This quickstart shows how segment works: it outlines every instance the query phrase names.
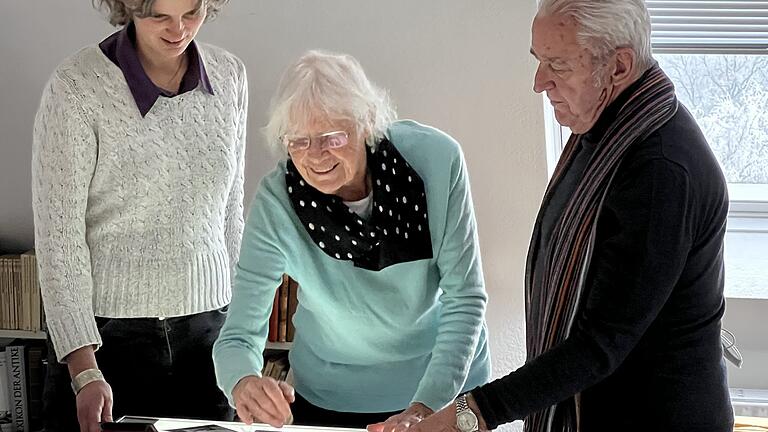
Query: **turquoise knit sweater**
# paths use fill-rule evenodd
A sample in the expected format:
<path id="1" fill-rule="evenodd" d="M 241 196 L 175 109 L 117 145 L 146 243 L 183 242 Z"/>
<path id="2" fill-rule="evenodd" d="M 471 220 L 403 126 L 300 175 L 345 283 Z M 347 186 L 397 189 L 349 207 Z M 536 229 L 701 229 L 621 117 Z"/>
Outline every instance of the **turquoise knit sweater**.
<path id="1" fill-rule="evenodd" d="M 289 357 L 297 392 L 313 404 L 331 410 L 349 412 L 378 412 L 402 410 L 412 402 L 420 402 L 437 411 L 460 393 L 487 382 L 491 372 L 484 319 L 487 297 L 484 286 L 474 213 L 465 163 L 458 143 L 439 130 L 410 121 L 398 121 L 389 128 L 388 138 L 424 180 L 434 258 L 392 265 L 378 272 L 355 267 L 351 262 L 332 259 L 312 241 L 292 209 L 285 184 L 286 161 L 282 161 L 260 183 L 247 220 L 228 318 L 213 351 L 218 383 L 232 403 L 232 389 L 246 375 L 259 375 L 275 291 L 284 272 L 299 282 L 299 306 L 293 319 L 297 334 Z"/>

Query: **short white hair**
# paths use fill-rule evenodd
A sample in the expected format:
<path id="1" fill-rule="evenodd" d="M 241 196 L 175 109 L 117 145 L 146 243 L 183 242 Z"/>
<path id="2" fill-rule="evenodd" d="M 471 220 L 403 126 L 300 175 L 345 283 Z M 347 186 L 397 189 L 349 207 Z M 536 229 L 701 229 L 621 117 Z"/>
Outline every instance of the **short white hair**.
<path id="1" fill-rule="evenodd" d="M 275 149 L 281 149 L 281 136 L 292 133 L 314 121 L 323 121 L 347 123 L 354 128 L 357 134 L 367 133 L 366 144 L 373 147 L 384 137 L 388 128 L 396 118 L 396 112 L 391 102 L 387 91 L 377 86 L 368 79 L 359 62 L 353 56 L 316 50 L 306 52 L 284 72 L 277 90 L 271 102 L 268 124 L 264 129 L 268 144 Z"/>
<path id="2" fill-rule="evenodd" d="M 558 15 L 573 18 L 579 26 L 577 37 L 579 43 L 591 51 L 594 57 L 599 60 L 603 60 L 617 48 L 624 47 L 632 48 L 635 52 L 638 69 L 640 75 L 655 63 L 651 51 L 651 30 L 650 17 L 644 0 L 539 0 L 538 9 L 538 15 L 545 16 L 551 16 Z"/>

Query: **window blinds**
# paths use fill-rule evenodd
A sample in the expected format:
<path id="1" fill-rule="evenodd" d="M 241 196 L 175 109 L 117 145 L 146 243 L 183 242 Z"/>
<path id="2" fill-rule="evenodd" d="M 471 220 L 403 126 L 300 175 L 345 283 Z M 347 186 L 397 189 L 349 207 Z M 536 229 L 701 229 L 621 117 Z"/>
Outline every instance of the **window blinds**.
<path id="1" fill-rule="evenodd" d="M 720 1 L 704 1 L 682 0 L 676 1 L 646 0 L 652 23 L 652 42 L 654 53 L 721 53 L 744 54 L 768 54 L 768 1 L 748 0 Z"/>

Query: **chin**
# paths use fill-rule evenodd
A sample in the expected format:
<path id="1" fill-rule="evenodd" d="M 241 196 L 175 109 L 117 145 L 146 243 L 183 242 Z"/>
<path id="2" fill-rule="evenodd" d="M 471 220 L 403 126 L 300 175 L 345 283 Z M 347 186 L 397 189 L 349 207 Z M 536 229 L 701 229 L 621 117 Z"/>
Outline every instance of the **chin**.
<path id="1" fill-rule="evenodd" d="M 308 181 L 309 184 L 316 189 L 321 192 L 328 195 L 332 195 L 336 193 L 341 187 L 335 183 L 337 182 L 319 181 Z"/>

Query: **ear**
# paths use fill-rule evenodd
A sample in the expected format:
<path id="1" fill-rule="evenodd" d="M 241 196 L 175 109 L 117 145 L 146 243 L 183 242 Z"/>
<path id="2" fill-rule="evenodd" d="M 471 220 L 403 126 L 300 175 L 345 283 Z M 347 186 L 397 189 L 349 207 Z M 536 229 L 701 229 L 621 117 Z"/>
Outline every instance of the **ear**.
<path id="1" fill-rule="evenodd" d="M 632 48 L 625 47 L 621 48 L 617 48 L 614 59 L 615 62 L 611 78 L 612 83 L 616 86 L 620 86 L 630 84 L 636 77 L 637 68 L 636 61 L 636 53 Z"/>

